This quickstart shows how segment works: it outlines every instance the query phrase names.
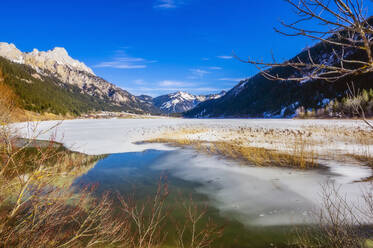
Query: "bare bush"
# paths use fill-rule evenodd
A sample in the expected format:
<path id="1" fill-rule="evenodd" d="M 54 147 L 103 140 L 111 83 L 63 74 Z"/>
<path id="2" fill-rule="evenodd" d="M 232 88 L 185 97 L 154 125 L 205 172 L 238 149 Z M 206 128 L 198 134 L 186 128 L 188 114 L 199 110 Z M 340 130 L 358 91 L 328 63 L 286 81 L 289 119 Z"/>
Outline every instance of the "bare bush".
<path id="1" fill-rule="evenodd" d="M 168 191 L 168 187 L 163 178 L 161 178 L 155 195 L 153 198 L 149 198 L 145 203 L 138 205 L 133 195 L 126 198 L 119 194 L 117 195 L 120 202 L 122 213 L 131 223 L 129 227 L 131 231 L 132 239 L 130 243 L 125 247 L 134 247 L 145 248 L 160 247 L 168 233 L 162 232 L 168 213 L 165 205 L 165 201 L 169 193 Z"/>
<path id="2" fill-rule="evenodd" d="M 372 239 L 373 205 L 373 199 L 372 194 L 369 190 L 364 193 L 364 199 L 363 206 L 357 206 L 350 203 L 344 195 L 342 195 L 338 187 L 334 183 L 329 183 L 324 185 L 322 194 L 323 198 L 323 204 L 321 210 L 315 213 L 314 216 L 316 219 L 317 225 L 302 228 L 297 230 L 298 237 L 297 240 L 297 246 L 303 248 L 312 248 L 316 247 L 337 248 L 343 247 L 350 248 L 356 248 L 367 247 L 364 245 Z"/>
<path id="3" fill-rule="evenodd" d="M 68 202 L 73 198 L 72 193 L 66 191 L 54 189 L 49 192 L 39 192 L 40 196 L 36 198 L 24 205 L 22 210 L 17 212 L 11 222 L 4 222 L 0 235 L 1 245 L 5 247 L 99 247 L 103 245 L 112 245 L 121 246 L 126 241 L 131 238 L 128 227 L 128 222 L 122 219 L 115 219 L 113 213 L 113 202 L 108 193 L 98 199 L 94 198 L 89 190 L 85 190 L 71 203 Z"/>
<path id="4" fill-rule="evenodd" d="M 215 241 L 222 236 L 223 232 L 223 227 L 216 225 L 211 219 L 206 217 L 207 211 L 207 206 L 200 208 L 195 204 L 191 198 L 190 199 L 182 201 L 182 205 L 184 209 L 185 215 L 185 221 L 181 224 L 176 222 L 177 242 L 177 248 L 208 248 L 212 247 Z"/>

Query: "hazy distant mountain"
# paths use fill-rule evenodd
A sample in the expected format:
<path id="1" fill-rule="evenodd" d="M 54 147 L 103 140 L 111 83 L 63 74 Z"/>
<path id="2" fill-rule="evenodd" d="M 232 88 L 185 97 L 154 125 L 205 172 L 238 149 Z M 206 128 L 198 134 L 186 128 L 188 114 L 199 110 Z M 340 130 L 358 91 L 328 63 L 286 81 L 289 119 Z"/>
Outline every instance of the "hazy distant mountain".
<path id="1" fill-rule="evenodd" d="M 174 93 L 169 94 L 160 96 L 153 99 L 152 100 L 155 107 L 159 108 L 162 113 L 181 113 L 192 109 L 202 102 L 213 99 L 217 99 L 223 96 L 227 92 L 223 91 L 217 94 L 203 95 L 194 95 L 184 92 L 179 91 Z"/>
<path id="2" fill-rule="evenodd" d="M 9 44 L 4 42 L 0 44 L 0 56 L 18 64 L 23 64 L 29 66 L 35 70 L 38 75 L 57 79 L 59 84 L 71 85 L 77 87 L 81 94 L 85 94 L 104 102 L 118 111 L 129 111 L 138 113 L 147 112 L 153 112 L 154 106 L 145 103 L 128 92 L 108 82 L 102 78 L 95 75 L 92 70 L 83 63 L 76 60 L 70 57 L 65 49 L 57 47 L 52 50 L 44 52 L 35 49 L 29 53 L 24 53 L 17 49 L 14 44 Z"/>

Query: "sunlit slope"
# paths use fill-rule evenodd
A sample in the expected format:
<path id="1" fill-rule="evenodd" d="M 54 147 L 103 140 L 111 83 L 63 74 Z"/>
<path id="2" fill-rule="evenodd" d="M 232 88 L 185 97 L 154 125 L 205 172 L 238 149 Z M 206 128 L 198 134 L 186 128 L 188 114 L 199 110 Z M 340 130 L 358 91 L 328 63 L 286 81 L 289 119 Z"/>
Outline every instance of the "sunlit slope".
<path id="1" fill-rule="evenodd" d="M 20 107 L 27 110 L 39 113 L 49 113 L 65 115 L 67 114 L 76 115 L 87 112 L 96 110 L 119 111 L 125 110 L 123 108 L 108 103 L 96 97 L 81 93 L 79 88 L 73 85 L 64 84 L 57 79 L 52 77 L 42 75 L 30 67 L 25 65 L 14 63 L 4 58 L 0 57 L 0 67 L 2 82 L 10 88 L 17 97 L 17 101 Z"/>

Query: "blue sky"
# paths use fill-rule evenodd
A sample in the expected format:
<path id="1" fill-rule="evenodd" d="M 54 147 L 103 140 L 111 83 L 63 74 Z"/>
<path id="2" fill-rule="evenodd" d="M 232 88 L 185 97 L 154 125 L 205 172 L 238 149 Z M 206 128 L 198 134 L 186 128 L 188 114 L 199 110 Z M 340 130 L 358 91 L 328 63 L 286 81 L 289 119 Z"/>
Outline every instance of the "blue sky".
<path id="1" fill-rule="evenodd" d="M 258 59 L 271 60 L 271 50 L 279 60 L 294 56 L 307 45 L 313 45 L 312 41 L 281 36 L 273 31 L 273 27 L 278 25 L 280 20 L 292 20 L 294 15 L 288 4 L 281 0 L 265 0 L 261 1 L 247 0 L 102 0 L 49 1 L 33 0 L 1 0 L 0 41 L 13 43 L 23 51 L 30 51 L 34 48 L 41 50 L 49 50 L 56 46 L 65 47 L 72 57 L 84 62 L 93 69 L 96 74 L 136 95 L 145 94 L 155 96 L 180 90 L 196 94 L 212 93 L 233 87 L 241 79 L 249 77 L 257 73 L 257 69 L 232 58 L 232 51 L 244 58 L 249 56 Z M 372 3 L 368 1 L 369 7 Z"/>

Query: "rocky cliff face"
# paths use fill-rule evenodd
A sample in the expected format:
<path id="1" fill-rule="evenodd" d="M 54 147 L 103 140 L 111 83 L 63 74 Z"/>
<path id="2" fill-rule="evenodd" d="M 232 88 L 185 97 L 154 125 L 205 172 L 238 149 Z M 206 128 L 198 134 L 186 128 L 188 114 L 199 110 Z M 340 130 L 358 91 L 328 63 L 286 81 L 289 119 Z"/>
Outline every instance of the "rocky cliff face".
<path id="1" fill-rule="evenodd" d="M 52 50 L 46 51 L 46 52 L 35 49 L 29 53 L 24 53 L 17 49 L 15 45 L 4 42 L 0 42 L 0 56 L 4 57 L 14 62 L 22 64 L 26 64 L 34 68 L 43 71 L 47 71 L 55 73 L 61 71 L 62 68 L 67 68 L 71 70 L 86 72 L 90 74 L 94 75 L 93 71 L 83 63 L 70 57 L 65 49 L 60 47 L 57 47 Z"/>
<path id="2" fill-rule="evenodd" d="M 151 112 L 151 106 L 144 105 L 141 100 L 132 95 L 128 92 L 108 82 L 102 78 L 95 75 L 91 69 L 83 63 L 70 57 L 65 49 L 57 47 L 46 52 L 35 49 L 29 53 L 23 53 L 12 44 L 2 42 L 0 45 L 0 56 L 4 57 L 14 62 L 30 66 L 41 74 L 55 77 L 64 83 L 77 86 L 81 91 L 81 92 L 101 99 L 118 106 L 123 106 L 126 110 L 131 109 L 137 112 Z"/>

